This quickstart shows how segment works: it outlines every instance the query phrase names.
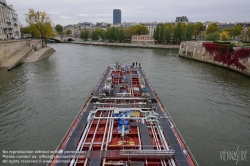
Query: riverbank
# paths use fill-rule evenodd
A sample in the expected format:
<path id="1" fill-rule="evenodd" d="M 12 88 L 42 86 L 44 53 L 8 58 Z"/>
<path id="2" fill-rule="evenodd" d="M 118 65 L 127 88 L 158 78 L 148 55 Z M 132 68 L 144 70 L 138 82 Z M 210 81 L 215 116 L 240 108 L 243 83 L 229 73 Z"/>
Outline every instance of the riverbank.
<path id="1" fill-rule="evenodd" d="M 30 39 L 28 40 L 20 40 L 14 41 L 2 42 L 0 45 L 0 69 L 6 69 L 10 70 L 14 68 L 21 63 L 26 62 L 36 62 L 39 60 L 51 55 L 56 51 L 50 47 L 48 47 L 42 48 L 42 41 L 39 39 Z"/>
<path id="2" fill-rule="evenodd" d="M 241 60 L 241 62 L 245 67 L 246 65 L 246 69 L 243 71 L 239 69 L 234 66 L 230 66 L 230 67 L 227 66 L 222 63 L 216 62 L 214 60 L 214 56 L 208 53 L 207 54 L 205 49 L 202 45 L 203 42 L 182 42 L 180 45 L 179 52 L 179 56 L 185 58 L 191 59 L 197 61 L 210 64 L 224 68 L 230 70 L 243 74 L 247 76 L 250 76 L 250 58 L 243 60 Z"/>
<path id="3" fill-rule="evenodd" d="M 30 40 L 22 41 L 23 40 L 17 41 L 13 41 L 4 43 L 4 44 L 6 47 L 4 48 L 8 50 L 7 51 L 5 55 L 1 55 L 1 59 L 0 68 L 6 68 L 9 70 L 13 69 L 14 68 L 19 64 L 28 56 L 32 54 L 37 50 L 39 50 L 42 46 L 42 41 L 39 39 L 32 39 L 34 40 Z M 1 47 L 1 51 L 5 50 L 2 48 Z"/>
<path id="4" fill-rule="evenodd" d="M 179 45 L 168 45 L 150 44 L 145 45 L 141 44 L 125 43 L 113 43 L 97 42 L 71 42 L 74 44 L 90 45 L 101 46 L 106 46 L 123 47 L 138 48 L 142 48 L 155 49 L 155 48 L 162 49 L 177 50 L 179 49 Z"/>
<path id="5" fill-rule="evenodd" d="M 56 52 L 53 48 L 48 46 L 49 47 L 42 48 L 30 55 L 25 59 L 24 59 L 23 63 L 27 63 L 36 62 L 45 58 L 52 55 L 52 54 Z"/>

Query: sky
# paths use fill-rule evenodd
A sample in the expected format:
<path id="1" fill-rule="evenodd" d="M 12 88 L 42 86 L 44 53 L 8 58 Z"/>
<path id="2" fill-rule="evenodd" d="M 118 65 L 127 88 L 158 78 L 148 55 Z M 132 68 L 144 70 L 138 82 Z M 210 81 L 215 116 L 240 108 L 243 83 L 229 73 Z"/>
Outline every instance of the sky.
<path id="1" fill-rule="evenodd" d="M 60 24 L 64 26 L 70 24 L 76 24 L 80 22 L 90 22 L 94 23 L 99 22 L 113 23 L 113 9 L 120 9 L 122 12 L 122 22 L 155 22 L 153 21 L 162 22 L 170 22 L 175 21 L 176 17 L 181 16 L 187 16 L 190 22 L 196 22 L 198 21 L 203 22 L 207 21 L 230 22 L 250 22 L 250 0 L 184 0 L 6 0 L 8 5 L 12 4 L 18 15 L 20 23 L 25 26 L 26 25 L 25 18 L 25 13 L 28 13 L 28 9 L 33 9 L 36 11 L 44 11 L 48 13 L 54 24 Z"/>

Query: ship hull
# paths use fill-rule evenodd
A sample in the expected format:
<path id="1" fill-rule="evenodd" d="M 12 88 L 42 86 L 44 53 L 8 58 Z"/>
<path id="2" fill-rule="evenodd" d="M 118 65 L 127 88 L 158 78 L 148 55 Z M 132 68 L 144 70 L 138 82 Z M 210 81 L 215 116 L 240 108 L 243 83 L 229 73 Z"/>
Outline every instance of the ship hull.
<path id="1" fill-rule="evenodd" d="M 92 166 L 105 165 L 146 165 L 150 166 L 159 165 L 164 165 L 193 166 L 198 165 L 184 141 L 169 114 L 162 104 L 146 74 L 142 68 L 138 68 L 134 66 L 122 66 L 118 64 L 107 67 L 94 89 L 86 103 L 77 116 L 59 145 L 56 150 L 57 152 L 51 161 L 48 165 L 53 166 L 76 166 L 84 166 L 88 165 Z"/>

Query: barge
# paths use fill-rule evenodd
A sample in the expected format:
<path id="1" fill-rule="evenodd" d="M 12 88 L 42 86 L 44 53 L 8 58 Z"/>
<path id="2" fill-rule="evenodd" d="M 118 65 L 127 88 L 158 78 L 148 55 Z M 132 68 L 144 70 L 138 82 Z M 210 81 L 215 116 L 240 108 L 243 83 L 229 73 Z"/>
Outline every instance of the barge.
<path id="1" fill-rule="evenodd" d="M 141 67 L 129 65 L 122 65 L 116 64 L 108 66 L 95 87 L 89 98 L 75 119 L 58 147 L 53 157 L 47 165 L 50 166 L 109 166 L 113 165 L 134 166 L 196 166 L 198 165 L 190 150 L 185 143 L 181 135 L 177 129 L 169 114 L 162 104 L 147 76 Z"/>

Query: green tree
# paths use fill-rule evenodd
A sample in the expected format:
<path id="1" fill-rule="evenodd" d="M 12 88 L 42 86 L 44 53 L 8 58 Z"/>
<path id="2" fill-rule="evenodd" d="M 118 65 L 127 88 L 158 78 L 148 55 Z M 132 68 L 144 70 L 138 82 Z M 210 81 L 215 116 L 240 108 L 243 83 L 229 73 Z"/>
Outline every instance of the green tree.
<path id="1" fill-rule="evenodd" d="M 116 29 L 117 28 L 113 27 L 108 30 L 110 30 L 109 34 L 110 40 L 111 40 L 115 41 L 116 39 L 116 33 L 115 35 L 116 31 Z"/>
<path id="2" fill-rule="evenodd" d="M 235 39 L 235 37 L 240 35 L 243 29 L 240 25 L 236 25 L 233 29 L 232 27 L 232 32 L 231 32 L 234 39 Z"/>
<path id="3" fill-rule="evenodd" d="M 185 35 L 186 34 L 185 31 L 186 33 L 187 23 L 182 23 L 181 25 L 182 31 L 182 35 L 181 39 L 185 39 L 186 38 Z"/>
<path id="4" fill-rule="evenodd" d="M 250 41 L 250 29 L 249 27 L 246 33 Z"/>
<path id="5" fill-rule="evenodd" d="M 107 39 L 113 41 L 117 40 L 116 39 L 116 28 L 114 27 L 110 27 L 112 28 L 108 28 L 107 33 Z"/>
<path id="6" fill-rule="evenodd" d="M 67 29 L 65 33 L 67 34 L 65 35 L 69 35 L 73 33 L 72 32 L 70 29 Z"/>
<path id="7" fill-rule="evenodd" d="M 118 39 L 119 41 L 123 41 L 124 39 L 124 33 L 123 29 L 121 29 L 119 30 Z"/>
<path id="8" fill-rule="evenodd" d="M 171 27 L 170 26 L 166 26 L 165 33 L 165 37 L 164 37 L 168 45 L 169 42 L 170 44 L 171 38 Z"/>
<path id="9" fill-rule="evenodd" d="M 56 32 L 57 30 L 58 35 L 62 35 L 63 33 L 63 26 L 59 24 L 57 24 L 55 28 Z"/>
<path id="10" fill-rule="evenodd" d="M 92 40 L 99 40 L 99 34 L 98 30 L 93 30 L 91 36 Z"/>
<path id="11" fill-rule="evenodd" d="M 124 39 L 127 40 L 131 40 L 132 35 L 129 30 L 129 28 L 123 28 L 124 35 Z"/>
<path id="12" fill-rule="evenodd" d="M 20 28 L 22 39 L 23 37 L 23 35 L 26 34 L 31 34 L 32 37 L 35 37 L 36 34 L 32 34 L 31 31 L 31 29 L 29 25 L 28 27 L 24 27 Z"/>
<path id="13" fill-rule="evenodd" d="M 124 40 L 125 38 L 129 39 L 127 38 L 131 38 L 131 34 L 127 28 L 123 29 L 119 29 L 115 27 L 110 27 L 112 28 L 108 28 L 106 34 L 105 33 L 106 39 L 113 41 L 118 41 L 116 42 L 120 41 L 120 42 Z"/>
<path id="14" fill-rule="evenodd" d="M 193 25 L 192 24 L 188 24 L 185 29 L 185 34 L 184 32 L 185 40 L 187 40 L 188 41 L 192 39 L 193 33 Z"/>
<path id="15" fill-rule="evenodd" d="M 154 31 L 153 36 L 154 39 L 158 41 L 160 39 L 159 34 L 160 30 L 160 26 L 158 25 Z"/>
<path id="16" fill-rule="evenodd" d="M 114 40 L 117 41 L 118 41 L 119 35 L 119 29 L 117 28 L 115 28 L 114 33 Z"/>
<path id="17" fill-rule="evenodd" d="M 107 34 L 107 31 L 101 30 L 100 33 L 100 38 L 104 40 L 108 39 L 106 38 Z"/>
<path id="18" fill-rule="evenodd" d="M 54 37 L 55 35 L 52 26 L 52 22 L 48 15 L 45 11 L 41 12 L 40 11 L 36 11 L 33 9 L 29 9 L 29 11 L 26 15 L 25 13 L 26 18 L 25 19 L 26 21 L 29 25 L 31 33 L 34 33 L 35 35 L 36 36 L 42 38 L 42 47 L 45 47 L 45 43 L 44 41 L 50 37 Z"/>
<path id="19" fill-rule="evenodd" d="M 218 32 L 218 27 L 216 23 L 214 23 L 210 24 L 207 28 L 206 32 L 207 36 L 208 34 L 212 34 L 216 32 L 217 30 Z"/>
<path id="20" fill-rule="evenodd" d="M 219 38 L 220 37 L 218 32 L 213 32 L 215 33 L 211 33 L 206 36 L 206 39 L 209 41 L 217 41 Z"/>
<path id="21" fill-rule="evenodd" d="M 180 22 L 175 26 L 174 30 L 174 34 L 173 37 L 176 42 L 177 40 L 177 45 L 179 40 L 180 43 L 182 39 L 182 31 L 183 33 L 182 28 L 182 24 Z"/>
<path id="22" fill-rule="evenodd" d="M 164 29 L 165 29 L 163 24 L 161 24 L 160 28 L 159 39 L 161 42 L 161 44 L 164 40 Z"/>
<path id="23" fill-rule="evenodd" d="M 197 22 L 194 26 L 194 31 L 195 41 L 197 37 L 203 29 L 203 24 L 201 22 Z"/>
<path id="24" fill-rule="evenodd" d="M 86 40 L 89 38 L 89 31 L 85 29 L 85 30 L 81 32 L 80 37 L 81 39 Z"/>

